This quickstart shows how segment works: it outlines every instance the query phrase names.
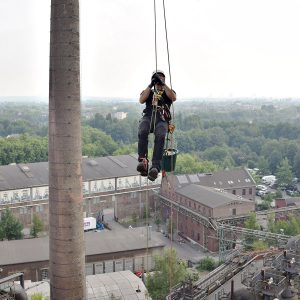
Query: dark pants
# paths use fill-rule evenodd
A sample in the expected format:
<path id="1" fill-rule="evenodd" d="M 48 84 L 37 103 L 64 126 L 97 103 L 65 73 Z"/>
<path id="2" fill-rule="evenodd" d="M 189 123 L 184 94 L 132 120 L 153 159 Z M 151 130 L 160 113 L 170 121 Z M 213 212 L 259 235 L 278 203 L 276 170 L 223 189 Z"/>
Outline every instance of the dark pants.
<path id="1" fill-rule="evenodd" d="M 148 139 L 149 133 L 154 133 L 155 138 L 154 141 L 154 146 L 152 160 L 152 166 L 156 168 L 160 171 L 161 167 L 161 162 L 163 155 L 165 139 L 166 133 L 167 133 L 168 125 L 166 121 L 162 121 L 159 117 L 156 118 L 153 116 L 151 129 L 150 127 L 151 117 L 145 116 L 140 120 L 138 134 L 138 154 L 140 158 L 148 157 Z M 156 122 L 155 127 L 154 124 L 155 120 Z"/>

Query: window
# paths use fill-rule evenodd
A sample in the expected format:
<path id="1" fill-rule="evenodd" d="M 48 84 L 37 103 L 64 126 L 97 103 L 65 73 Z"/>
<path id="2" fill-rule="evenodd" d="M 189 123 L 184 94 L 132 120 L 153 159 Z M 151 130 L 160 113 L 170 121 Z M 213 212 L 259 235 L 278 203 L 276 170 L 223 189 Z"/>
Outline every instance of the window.
<path id="1" fill-rule="evenodd" d="M 242 195 L 246 195 L 246 189 L 243 189 L 242 191 Z"/>
<path id="2" fill-rule="evenodd" d="M 197 233 L 197 240 L 200 241 L 200 233 Z"/>
<path id="3" fill-rule="evenodd" d="M 49 192 L 48 188 L 46 189 L 45 190 L 43 198 L 44 196 L 44 198 L 48 198 L 49 196 Z"/>
<path id="4" fill-rule="evenodd" d="M 17 192 L 13 192 L 13 200 L 18 201 L 20 200 L 19 193 Z"/>
<path id="5" fill-rule="evenodd" d="M 236 215 L 236 208 L 233 208 L 232 211 L 232 215 Z"/>
<path id="6" fill-rule="evenodd" d="M 252 195 L 252 188 L 249 188 L 249 195 Z"/>
<path id="7" fill-rule="evenodd" d="M 49 278 L 48 275 L 48 269 L 44 268 L 46 269 L 42 269 L 40 270 L 41 272 L 41 279 L 44 280 L 48 279 Z"/>
<path id="8" fill-rule="evenodd" d="M 3 197 L 3 201 L 6 201 L 4 202 L 8 201 L 8 194 L 6 193 L 4 193 Z"/>
<path id="9" fill-rule="evenodd" d="M 100 197 L 95 197 L 93 200 L 93 204 L 96 204 L 100 203 Z"/>
<path id="10" fill-rule="evenodd" d="M 43 212 L 44 208 L 43 205 L 40 205 L 35 207 L 36 212 Z"/>
<path id="11" fill-rule="evenodd" d="M 23 200 L 27 200 L 29 198 L 28 194 L 28 190 L 22 190 L 22 195 L 21 199 Z"/>
<path id="12" fill-rule="evenodd" d="M 27 214 L 28 210 L 28 208 L 26 207 L 21 207 L 19 211 L 20 214 Z"/>
<path id="13" fill-rule="evenodd" d="M 236 195 L 236 190 L 234 190 L 233 189 L 232 194 Z"/>

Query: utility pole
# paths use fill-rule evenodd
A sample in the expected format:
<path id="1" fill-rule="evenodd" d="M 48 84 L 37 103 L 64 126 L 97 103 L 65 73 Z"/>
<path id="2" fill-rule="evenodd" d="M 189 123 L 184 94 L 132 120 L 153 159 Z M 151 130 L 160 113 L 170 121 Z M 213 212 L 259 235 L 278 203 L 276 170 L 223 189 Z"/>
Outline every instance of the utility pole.
<path id="1" fill-rule="evenodd" d="M 79 0 L 51 0 L 50 64 L 49 103 L 49 195 L 50 237 L 49 241 L 50 259 L 50 276 L 51 300 L 73 300 L 86 299 L 85 262 L 83 224 L 82 166 L 80 105 L 80 53 L 79 30 Z"/>

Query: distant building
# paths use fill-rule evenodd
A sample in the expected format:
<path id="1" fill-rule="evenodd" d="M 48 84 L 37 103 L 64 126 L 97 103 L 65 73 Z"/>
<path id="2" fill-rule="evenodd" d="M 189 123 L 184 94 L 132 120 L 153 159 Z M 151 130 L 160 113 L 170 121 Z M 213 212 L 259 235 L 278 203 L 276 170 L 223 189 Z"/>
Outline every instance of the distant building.
<path id="1" fill-rule="evenodd" d="M 148 181 L 146 177 L 141 177 L 136 170 L 137 156 L 133 155 L 121 155 L 119 156 L 111 156 L 92 158 L 83 158 L 82 166 L 83 170 L 83 184 L 82 188 L 84 199 L 84 209 L 86 216 L 103 217 L 105 222 L 107 215 L 112 213 L 114 218 L 120 220 L 131 217 L 134 212 L 138 216 L 143 216 L 147 197 L 150 203 L 152 196 L 151 190 L 160 188 L 161 174 L 155 182 Z M 25 227 L 31 227 L 33 214 L 38 214 L 43 221 L 47 229 L 49 216 L 48 209 L 48 199 L 49 195 L 48 180 L 48 162 L 38 162 L 40 163 L 18 164 L 0 166 L 0 211 L 6 208 L 10 208 L 18 219 L 22 222 Z M 150 193 L 145 192 L 150 189 Z"/>
<path id="2" fill-rule="evenodd" d="M 133 272 L 152 269 L 154 265 L 153 255 L 162 253 L 164 245 L 157 236 L 161 233 L 152 232 L 147 244 L 147 236 L 145 228 L 133 228 L 131 229 L 125 229 L 109 231 L 93 232 L 85 233 L 86 255 L 85 261 L 86 275 L 91 275 L 129 270 Z M 48 279 L 49 261 L 49 237 L 28 239 L 19 240 L 5 241 L 0 241 L 0 265 L 3 270 L 1 274 L 4 277 L 14 273 L 20 272 L 24 273 L 24 280 L 39 281 Z"/>
<path id="3" fill-rule="evenodd" d="M 227 219 L 231 217 L 238 218 L 246 215 L 250 212 L 255 210 L 255 203 L 254 199 L 255 191 L 255 182 L 248 172 L 244 169 L 228 170 L 211 174 L 171 175 L 163 178 L 159 196 L 162 203 L 162 214 L 164 219 L 170 221 L 172 217 L 174 226 L 182 235 L 194 241 L 204 248 L 213 252 L 218 251 L 218 241 L 216 234 L 215 222 Z"/>
<path id="4" fill-rule="evenodd" d="M 281 198 L 275 199 L 275 207 L 277 208 L 294 207 L 299 207 L 300 205 L 300 197 L 288 197 L 286 198 Z"/>
<path id="5" fill-rule="evenodd" d="M 121 299 L 120 297 L 132 300 L 144 300 L 149 299 L 147 290 L 142 280 L 135 275 L 129 271 L 119 271 L 121 272 L 107 273 L 103 274 L 91 275 L 86 276 L 87 300 L 102 299 Z M 35 294 L 42 294 L 45 298 L 50 296 L 50 285 L 49 281 L 44 281 L 42 282 L 25 282 L 25 286 L 27 295 L 31 296 Z"/>
<path id="6" fill-rule="evenodd" d="M 126 112 L 116 112 L 112 114 L 112 118 L 117 118 L 115 119 L 121 120 L 127 118 L 127 114 L 129 113 Z"/>

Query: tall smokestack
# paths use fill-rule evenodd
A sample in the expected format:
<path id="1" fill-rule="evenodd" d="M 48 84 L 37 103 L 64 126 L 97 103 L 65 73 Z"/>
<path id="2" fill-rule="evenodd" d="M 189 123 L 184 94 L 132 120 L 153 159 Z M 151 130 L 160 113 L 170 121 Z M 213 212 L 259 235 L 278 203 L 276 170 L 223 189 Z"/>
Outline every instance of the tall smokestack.
<path id="1" fill-rule="evenodd" d="M 51 0 L 50 64 L 49 105 L 49 203 L 50 225 L 50 274 L 51 300 L 86 299 L 84 238 L 83 231 L 83 206 L 81 161 L 82 163 L 81 142 L 80 99 L 80 62 L 79 27 L 79 0 Z"/>

